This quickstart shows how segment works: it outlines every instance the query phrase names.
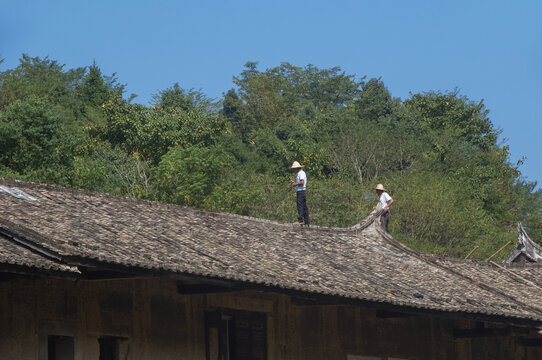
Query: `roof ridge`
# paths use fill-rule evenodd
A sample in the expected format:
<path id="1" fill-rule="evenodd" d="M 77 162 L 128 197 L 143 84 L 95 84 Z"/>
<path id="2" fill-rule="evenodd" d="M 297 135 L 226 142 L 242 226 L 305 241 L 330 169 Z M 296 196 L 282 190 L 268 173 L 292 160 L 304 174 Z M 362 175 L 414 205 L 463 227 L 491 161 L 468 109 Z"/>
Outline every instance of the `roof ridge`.
<path id="1" fill-rule="evenodd" d="M 183 205 L 169 203 L 153 200 L 143 199 L 108 193 L 78 188 L 72 188 L 59 185 L 43 183 L 0 177 L 0 184 L 5 183 L 9 185 L 27 187 L 34 189 L 37 187 L 47 190 L 52 190 L 70 194 L 79 194 L 102 197 L 110 197 L 123 200 L 124 201 L 138 203 L 143 202 L 168 207 L 188 209 L 192 211 L 210 215 L 216 215 L 243 219 L 253 221 L 259 223 L 267 223 L 275 225 L 296 228 L 302 227 L 296 223 L 283 223 L 273 220 L 232 213 L 212 211 Z M 303 227 L 304 230 L 338 231 L 340 232 L 359 231 L 365 229 L 374 221 L 373 212 L 356 224 L 352 226 L 343 228 L 339 227 L 331 227 L 315 225 L 308 227 Z"/>

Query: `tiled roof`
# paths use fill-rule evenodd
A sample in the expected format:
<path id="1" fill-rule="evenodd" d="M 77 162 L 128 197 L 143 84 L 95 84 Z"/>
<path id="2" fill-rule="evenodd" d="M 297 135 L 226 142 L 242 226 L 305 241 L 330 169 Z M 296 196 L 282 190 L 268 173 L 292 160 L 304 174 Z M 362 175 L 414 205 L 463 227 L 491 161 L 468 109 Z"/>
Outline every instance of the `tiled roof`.
<path id="1" fill-rule="evenodd" d="M 76 267 L 65 265 L 53 260 L 51 260 L 13 242 L 7 237 L 0 234 L 0 263 L 3 267 L 15 272 L 28 272 L 24 269 L 34 269 L 41 272 L 56 273 L 66 273 L 66 275 L 79 273 Z"/>
<path id="2" fill-rule="evenodd" d="M 542 306 L 538 300 L 542 297 L 542 270 L 536 267 L 522 270 L 471 260 L 444 259 L 418 253 L 405 247 L 383 232 L 370 216 L 356 227 L 346 229 L 313 227 L 309 228 L 229 214 L 214 213 L 190 208 L 78 190 L 0 179 L 0 184 L 10 189 L 17 188 L 31 198 L 17 197 L 7 192 L 0 192 L 0 230 L 18 236 L 46 252 L 52 252 L 67 262 L 81 259 L 97 261 L 103 264 L 121 265 L 140 270 L 194 275 L 303 292 L 439 312 L 470 314 L 529 320 L 542 323 Z"/>

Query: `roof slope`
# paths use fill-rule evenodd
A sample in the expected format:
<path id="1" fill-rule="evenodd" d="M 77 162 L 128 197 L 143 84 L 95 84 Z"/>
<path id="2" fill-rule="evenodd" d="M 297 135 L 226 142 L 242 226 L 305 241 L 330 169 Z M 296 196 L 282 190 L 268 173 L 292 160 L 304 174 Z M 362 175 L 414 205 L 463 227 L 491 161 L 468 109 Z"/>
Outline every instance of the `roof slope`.
<path id="1" fill-rule="evenodd" d="M 24 273 L 28 272 L 25 268 L 29 268 L 44 272 L 61 274 L 64 273 L 67 275 L 80 273 L 79 272 L 76 267 L 65 265 L 46 258 L 45 257 L 35 253 L 28 249 L 14 243 L 6 237 L 0 234 L 0 266 L 13 272 Z"/>
<path id="2" fill-rule="evenodd" d="M 292 225 L 228 214 L 214 213 L 195 209 L 78 190 L 0 179 L 0 184 L 9 189 L 17 188 L 30 197 L 18 196 L 0 190 L 0 232 L 18 236 L 46 252 L 50 251 L 65 259 L 85 259 L 155 271 L 202 276 L 217 279 L 233 280 L 279 288 L 437 311 L 478 314 L 530 320 L 542 323 L 542 307 L 537 300 L 542 297 L 542 289 L 536 286 L 523 287 L 517 277 L 531 276 L 533 283 L 542 278 L 533 273 L 512 275 L 511 271 L 498 266 L 470 260 L 462 261 L 438 258 L 419 254 L 405 247 L 380 230 L 370 216 L 357 228 L 344 229 L 315 227 L 307 229 Z"/>

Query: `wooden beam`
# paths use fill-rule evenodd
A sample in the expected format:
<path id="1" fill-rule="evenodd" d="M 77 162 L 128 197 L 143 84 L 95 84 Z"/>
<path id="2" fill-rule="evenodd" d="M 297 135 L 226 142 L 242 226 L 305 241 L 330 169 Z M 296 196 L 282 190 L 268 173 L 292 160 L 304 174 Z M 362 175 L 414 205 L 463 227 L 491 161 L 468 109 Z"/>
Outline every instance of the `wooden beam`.
<path id="1" fill-rule="evenodd" d="M 542 346 L 542 338 L 532 338 L 520 337 L 517 339 L 517 343 L 522 346 L 529 347 L 538 347 Z"/>
<path id="2" fill-rule="evenodd" d="M 89 281 L 110 280 L 125 280 L 129 279 L 142 278 L 136 274 L 130 274 L 104 270 L 102 271 L 88 271 L 88 269 L 81 269 L 82 274 L 81 279 Z"/>
<path id="3" fill-rule="evenodd" d="M 188 284 L 178 283 L 177 288 L 177 293 L 185 295 L 194 294 L 198 294 L 217 293 L 239 291 L 244 289 L 237 289 L 239 288 L 219 286 L 210 284 Z"/>
<path id="4" fill-rule="evenodd" d="M 324 300 L 324 299 L 313 298 L 309 296 L 305 297 L 296 296 L 292 297 L 290 301 L 292 305 L 300 307 L 319 306 L 336 306 L 345 305 L 347 304 L 339 299 L 328 299 Z"/>
<path id="5" fill-rule="evenodd" d="M 484 261 L 488 262 L 489 261 L 501 251 L 512 242 L 511 240 L 509 241 L 493 254 Z"/>
<path id="6" fill-rule="evenodd" d="M 529 334 L 532 330 L 528 328 L 510 326 L 501 328 L 488 328 L 484 327 L 483 324 L 473 329 L 453 329 L 453 335 L 455 339 L 462 338 L 473 338 L 490 337 L 511 336 L 515 337 L 517 336 Z"/>
<path id="7" fill-rule="evenodd" d="M 473 338 L 492 337 L 509 336 L 511 335 L 511 331 L 509 327 L 503 328 L 486 328 L 464 329 L 453 329 L 453 335 L 454 339 L 463 338 Z"/>
<path id="8" fill-rule="evenodd" d="M 403 313 L 399 312 L 389 311 L 378 309 L 376 311 L 376 317 L 379 318 L 383 319 L 398 318 L 402 318 L 414 316 L 411 314 Z"/>

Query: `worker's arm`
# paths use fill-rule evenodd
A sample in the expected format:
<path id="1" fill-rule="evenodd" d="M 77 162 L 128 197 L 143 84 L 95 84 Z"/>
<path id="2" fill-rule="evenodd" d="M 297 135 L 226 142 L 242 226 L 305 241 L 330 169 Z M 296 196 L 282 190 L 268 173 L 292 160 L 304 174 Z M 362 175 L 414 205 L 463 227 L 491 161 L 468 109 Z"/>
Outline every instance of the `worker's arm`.
<path id="1" fill-rule="evenodd" d="M 391 197 L 390 199 L 386 206 L 384 207 L 384 211 L 386 211 L 391 205 L 394 201 Z"/>
<path id="2" fill-rule="evenodd" d="M 298 182 L 297 183 L 292 180 L 291 181 L 291 185 L 294 186 L 304 185 L 304 179 L 302 179 Z"/>

